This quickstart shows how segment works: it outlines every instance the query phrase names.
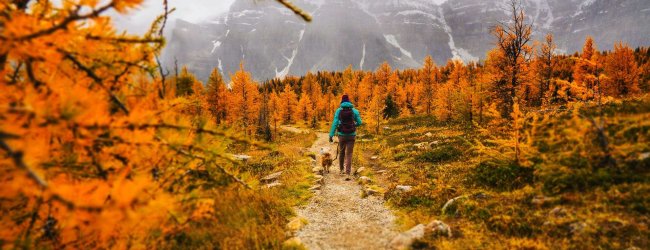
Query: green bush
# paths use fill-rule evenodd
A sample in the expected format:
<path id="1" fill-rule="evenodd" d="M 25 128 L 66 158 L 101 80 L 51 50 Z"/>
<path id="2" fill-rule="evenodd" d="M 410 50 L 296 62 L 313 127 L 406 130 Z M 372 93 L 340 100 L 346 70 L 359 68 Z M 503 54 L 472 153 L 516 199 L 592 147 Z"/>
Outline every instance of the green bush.
<path id="1" fill-rule="evenodd" d="M 532 183 L 533 179 L 533 168 L 523 167 L 513 162 L 491 161 L 483 161 L 476 168 L 474 176 L 476 181 L 481 184 L 490 187 L 500 190 L 513 190 L 524 186 L 524 185 Z"/>
<path id="2" fill-rule="evenodd" d="M 397 153 L 393 155 L 393 160 L 397 161 L 401 161 L 405 159 L 408 156 L 407 153 L 403 152 L 399 152 L 401 153 Z"/>
<path id="3" fill-rule="evenodd" d="M 423 153 L 416 158 L 421 161 L 435 163 L 449 161 L 454 160 L 458 158 L 462 155 L 462 151 L 452 146 L 446 145 Z"/>

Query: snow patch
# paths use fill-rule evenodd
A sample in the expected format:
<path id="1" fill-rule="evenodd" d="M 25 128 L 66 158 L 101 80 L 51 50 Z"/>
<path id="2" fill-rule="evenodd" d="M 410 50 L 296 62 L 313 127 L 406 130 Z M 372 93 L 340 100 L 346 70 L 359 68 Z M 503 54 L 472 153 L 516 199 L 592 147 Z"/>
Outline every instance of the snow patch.
<path id="1" fill-rule="evenodd" d="M 214 40 L 213 42 L 212 40 L 213 46 L 213 47 L 211 51 L 211 54 L 214 53 L 215 50 L 222 44 L 221 41 Z"/>
<path id="2" fill-rule="evenodd" d="M 359 8 L 365 13 L 370 16 L 374 18 L 377 24 L 381 24 L 377 16 L 374 14 L 369 10 L 370 6 L 369 2 L 365 2 L 357 1 L 355 2 L 357 3 Z"/>
<path id="3" fill-rule="evenodd" d="M 588 28 L 583 28 L 581 29 L 577 29 L 573 31 L 572 32 L 572 33 L 576 33 L 581 32 L 587 29 Z"/>
<path id="4" fill-rule="evenodd" d="M 411 58 L 412 58 L 412 54 L 408 51 L 400 46 L 400 45 L 397 41 L 394 35 L 388 34 L 390 35 L 384 35 L 385 38 L 387 42 L 400 50 L 402 54 L 403 54 Z M 400 59 L 401 61 L 401 58 Z"/>
<path id="5" fill-rule="evenodd" d="M 452 35 L 452 31 L 450 27 L 447 23 L 443 13 L 442 8 L 438 9 L 440 17 L 441 17 L 440 20 L 445 31 L 448 35 L 449 36 L 449 40 L 448 44 L 452 52 L 453 58 L 457 60 L 461 60 L 466 63 L 472 61 L 478 61 L 478 57 L 476 57 L 472 55 L 465 49 L 456 47 L 453 36 Z"/>
<path id="6" fill-rule="evenodd" d="M 301 30 L 301 31 L 299 35 L 299 43 L 301 41 L 304 35 L 305 31 L 305 29 Z"/>
<path id="7" fill-rule="evenodd" d="M 245 10 L 238 12 L 234 12 L 232 13 L 233 17 L 238 18 L 246 15 L 255 14 L 262 15 L 263 13 L 262 11 L 252 10 Z"/>
<path id="8" fill-rule="evenodd" d="M 534 23 L 541 23 L 541 27 L 547 30 L 549 30 L 552 28 L 552 24 L 555 20 L 552 11 L 548 2 L 548 0 L 537 0 L 533 1 L 535 2 L 537 9 L 536 14 L 534 19 Z M 540 17 L 542 13 L 546 13 L 546 18 L 545 22 L 541 22 Z"/>
<path id="9" fill-rule="evenodd" d="M 581 3 L 578 7 L 576 12 L 571 16 L 574 17 L 575 17 L 583 13 L 583 9 L 584 10 L 595 2 L 597 0 L 585 0 L 585 1 Z"/>
<path id="10" fill-rule="evenodd" d="M 446 0 L 399 0 L 401 1 L 396 1 L 392 2 L 392 4 L 400 7 L 409 7 L 419 9 L 429 9 L 435 5 L 440 5 L 448 1 Z"/>
<path id="11" fill-rule="evenodd" d="M 221 73 L 222 75 L 223 73 L 223 71 L 222 62 L 220 58 L 218 58 L 218 68 Z"/>
<path id="12" fill-rule="evenodd" d="M 288 62 L 286 66 L 282 70 L 278 72 L 277 67 L 275 68 L 276 78 L 283 78 L 288 75 L 290 68 L 292 65 L 297 54 L 298 50 L 298 46 L 297 44 L 296 47 L 292 52 L 292 56 L 289 58 L 283 55 L 283 56 L 287 61 Z M 305 29 L 302 29 L 299 35 L 298 45 L 304 36 Z"/>
<path id="13" fill-rule="evenodd" d="M 227 30 L 226 34 L 225 35 L 226 38 L 230 32 L 230 30 Z"/>
<path id="14" fill-rule="evenodd" d="M 438 19 L 438 18 L 431 14 L 420 10 L 408 10 L 404 11 L 401 11 L 395 14 L 397 16 L 402 15 L 406 16 L 413 15 L 422 15 L 424 16 L 435 20 Z"/>
<path id="15" fill-rule="evenodd" d="M 365 43 L 363 44 L 362 57 L 360 63 L 360 70 L 363 70 L 363 65 L 365 60 L 366 50 L 366 45 Z"/>

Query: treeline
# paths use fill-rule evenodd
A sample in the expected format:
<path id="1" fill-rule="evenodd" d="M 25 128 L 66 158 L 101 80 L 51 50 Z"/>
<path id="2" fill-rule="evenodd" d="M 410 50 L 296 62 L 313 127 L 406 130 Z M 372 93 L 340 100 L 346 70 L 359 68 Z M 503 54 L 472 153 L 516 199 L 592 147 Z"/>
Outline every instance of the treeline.
<path id="1" fill-rule="evenodd" d="M 522 109 L 552 107 L 578 101 L 588 102 L 636 95 L 650 90 L 650 50 L 646 47 L 633 49 L 623 43 L 617 43 L 612 51 L 598 51 L 592 37 L 587 37 L 582 51 L 571 55 L 557 54 L 553 36 L 549 34 L 544 41 L 522 46 L 520 56 L 514 59 L 500 46 L 489 51 L 484 61 L 465 63 L 458 60 L 449 60 L 445 65 L 437 65 L 429 55 L 424 59 L 422 68 L 416 69 L 393 70 L 387 63 L 383 63 L 374 71 L 353 70 L 351 66 L 342 72 L 320 71 L 315 73 L 309 72 L 304 76 L 289 76 L 282 79 L 274 79 L 259 83 L 254 81 L 242 64 L 229 85 L 225 83 L 218 70 L 214 69 L 204 89 L 185 68 L 179 76 L 176 87 L 178 96 L 195 93 L 202 106 L 217 123 L 243 128 L 248 134 L 259 133 L 271 139 L 274 129 L 283 124 L 302 123 L 315 126 L 321 121 L 328 121 L 339 104 L 341 95 L 348 94 L 351 100 L 371 126 L 373 132 L 378 133 L 383 120 L 402 116 L 417 115 L 432 115 L 440 120 L 482 124 L 495 117 L 510 118 L 513 104 L 517 103 Z"/>

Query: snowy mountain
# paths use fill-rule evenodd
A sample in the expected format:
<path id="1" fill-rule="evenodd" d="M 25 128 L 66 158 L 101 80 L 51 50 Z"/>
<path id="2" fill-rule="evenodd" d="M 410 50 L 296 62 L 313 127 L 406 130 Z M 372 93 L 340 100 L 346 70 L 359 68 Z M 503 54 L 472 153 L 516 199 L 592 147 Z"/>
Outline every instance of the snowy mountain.
<path id="1" fill-rule="evenodd" d="M 187 65 L 202 79 L 206 79 L 213 67 L 219 68 L 226 78 L 238 69 L 240 62 L 244 60 L 246 70 L 251 71 L 256 79 L 260 80 L 289 75 L 304 75 L 307 71 L 330 70 L 342 70 L 350 64 L 357 69 L 374 69 L 385 60 L 396 68 L 419 67 L 424 57 L 430 54 L 440 65 L 452 57 L 466 61 L 482 59 L 488 49 L 493 47 L 494 40 L 488 30 L 499 22 L 508 20 L 507 0 L 458 0 L 448 1 L 416 0 L 297 0 L 292 2 L 313 14 L 313 23 L 306 23 L 285 8 L 273 1 L 236 0 L 228 12 L 209 21 L 196 24 L 177 20 L 164 55 L 164 65 L 173 65 L 175 59 L 181 65 Z M 587 35 L 593 36 L 600 49 L 611 49 L 615 42 L 623 41 L 633 46 L 648 46 L 650 41 L 650 1 L 646 0 L 524 0 L 524 7 L 535 28 L 535 35 L 540 38 L 549 31 L 554 34 L 560 50 L 572 53 L 580 49 Z"/>

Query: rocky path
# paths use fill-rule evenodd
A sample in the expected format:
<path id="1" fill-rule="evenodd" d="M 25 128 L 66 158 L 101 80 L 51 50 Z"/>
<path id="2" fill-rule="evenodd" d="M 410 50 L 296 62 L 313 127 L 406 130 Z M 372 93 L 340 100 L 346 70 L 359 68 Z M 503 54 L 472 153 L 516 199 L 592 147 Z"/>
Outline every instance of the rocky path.
<path id="1" fill-rule="evenodd" d="M 307 205 L 298 209 L 298 215 L 308 220 L 308 224 L 298 231 L 296 235 L 308 249 L 387 249 L 389 241 L 399 234 L 394 222 L 394 216 L 384 205 L 382 199 L 372 196 L 361 198 L 361 187 L 355 180 L 345 181 L 343 176 L 338 174 L 338 163 L 332 167 L 332 172 L 324 175 L 324 184 Z M 332 154 L 336 153 L 336 145 L 328 143 L 328 135 L 324 133 L 318 133 L 318 139 L 312 146 L 310 150 L 318 155 L 316 164 L 320 164 L 320 153 L 321 149 L 329 150 Z"/>

